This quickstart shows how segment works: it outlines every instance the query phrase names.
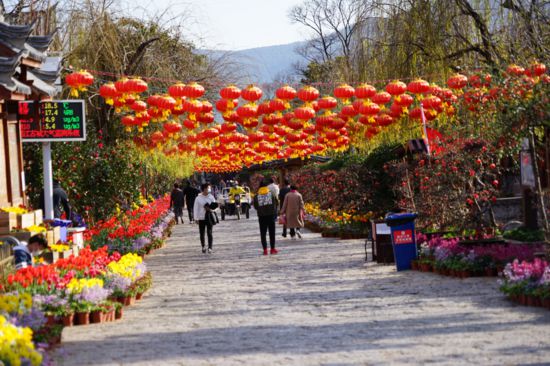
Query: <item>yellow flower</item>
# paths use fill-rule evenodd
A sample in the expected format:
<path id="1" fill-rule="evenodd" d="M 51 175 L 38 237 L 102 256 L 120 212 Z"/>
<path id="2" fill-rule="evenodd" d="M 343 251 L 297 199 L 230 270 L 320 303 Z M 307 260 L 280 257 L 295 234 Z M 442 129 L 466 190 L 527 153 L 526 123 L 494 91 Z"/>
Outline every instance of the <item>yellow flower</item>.
<path id="1" fill-rule="evenodd" d="M 4 207 L 0 209 L 7 213 L 23 214 L 28 213 L 28 210 L 25 209 L 20 207 Z"/>
<path id="2" fill-rule="evenodd" d="M 53 252 L 62 252 L 66 251 L 70 249 L 69 245 L 63 244 L 55 244 L 50 246 L 50 250 Z"/>
<path id="3" fill-rule="evenodd" d="M 97 286 L 102 288 L 104 284 L 103 280 L 98 278 L 89 278 L 78 279 L 74 278 L 67 284 L 67 288 L 71 293 L 76 294 L 78 294 L 82 292 L 85 288 L 91 288 Z"/>
<path id="4" fill-rule="evenodd" d="M 42 364 L 42 355 L 36 351 L 32 339 L 32 330 L 29 328 L 18 327 L 7 321 L 4 316 L 0 315 L 0 363 L 2 362 L 14 366 L 20 366 L 23 359 L 28 359 L 33 366 Z"/>
<path id="5" fill-rule="evenodd" d="M 42 233 L 47 232 L 47 229 L 43 226 L 35 225 L 33 225 L 23 229 L 30 232 Z"/>

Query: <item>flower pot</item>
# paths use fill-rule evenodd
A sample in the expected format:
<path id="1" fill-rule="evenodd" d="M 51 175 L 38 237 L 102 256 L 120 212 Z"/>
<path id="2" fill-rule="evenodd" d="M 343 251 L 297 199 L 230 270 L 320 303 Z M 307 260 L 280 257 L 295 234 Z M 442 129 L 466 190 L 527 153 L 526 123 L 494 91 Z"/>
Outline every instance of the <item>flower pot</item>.
<path id="1" fill-rule="evenodd" d="M 134 305 L 135 303 L 135 297 L 133 296 L 128 296 L 124 298 L 124 305 L 127 306 Z"/>
<path id="2" fill-rule="evenodd" d="M 46 325 L 50 326 L 56 324 L 56 316 L 54 315 L 47 315 L 47 318 Z"/>
<path id="3" fill-rule="evenodd" d="M 528 306 L 540 306 L 540 299 L 537 297 L 532 295 L 528 295 L 527 297 L 526 295 L 526 302 Z"/>
<path id="4" fill-rule="evenodd" d="M 461 272 L 460 270 L 460 278 L 466 278 L 470 277 L 470 272 L 466 270 L 462 270 Z"/>
<path id="5" fill-rule="evenodd" d="M 411 261 L 411 269 L 413 270 L 417 270 L 419 269 L 419 265 L 417 261 L 416 260 L 412 260 L 414 261 Z"/>
<path id="6" fill-rule="evenodd" d="M 137 293 L 136 296 L 136 300 L 141 300 L 143 296 L 143 293 Z"/>
<path id="7" fill-rule="evenodd" d="M 123 314 L 123 310 L 124 309 L 120 308 L 115 311 L 115 319 L 118 320 L 122 318 Z"/>
<path id="8" fill-rule="evenodd" d="M 72 326 L 74 321 L 74 314 L 68 314 L 70 315 L 65 315 L 61 317 L 62 325 L 68 327 Z"/>
<path id="9" fill-rule="evenodd" d="M 550 298 L 546 298 L 542 300 L 542 306 L 548 309 L 550 309 Z"/>
<path id="10" fill-rule="evenodd" d="M 89 312 L 79 312 L 75 313 L 75 325 L 88 325 L 89 323 Z"/>
<path id="11" fill-rule="evenodd" d="M 431 265 L 428 263 L 421 263 L 420 266 L 422 272 L 430 272 L 431 270 Z"/>
<path id="12" fill-rule="evenodd" d="M 125 301 L 125 297 L 118 297 L 117 296 L 116 301 L 119 303 L 123 305 L 124 305 Z"/>
<path id="13" fill-rule="evenodd" d="M 101 323 L 103 320 L 103 314 L 100 309 L 95 311 L 92 311 L 90 314 L 90 323 Z"/>
<path id="14" fill-rule="evenodd" d="M 496 268 L 490 267 L 489 268 L 485 268 L 485 276 L 490 277 L 494 277 L 498 275 Z"/>
<path id="15" fill-rule="evenodd" d="M 522 305 L 527 305 L 527 296 L 524 294 L 520 294 L 519 297 L 519 303 Z"/>
<path id="16" fill-rule="evenodd" d="M 107 321 L 110 321 L 111 322 L 115 320 L 115 309 L 111 309 L 106 315 L 107 315 Z"/>

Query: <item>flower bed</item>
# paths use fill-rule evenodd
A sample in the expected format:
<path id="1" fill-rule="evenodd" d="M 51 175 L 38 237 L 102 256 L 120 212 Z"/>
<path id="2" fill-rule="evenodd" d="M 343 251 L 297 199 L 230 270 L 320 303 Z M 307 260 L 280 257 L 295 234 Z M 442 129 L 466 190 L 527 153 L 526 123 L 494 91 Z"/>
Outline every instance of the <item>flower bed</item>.
<path id="1" fill-rule="evenodd" d="M 431 271 L 443 275 L 448 275 L 458 277 L 487 276 L 495 276 L 504 269 L 506 264 L 514 260 L 528 260 L 533 258 L 535 253 L 542 250 L 542 246 L 538 244 L 478 244 L 466 245 L 462 239 L 458 238 L 445 239 L 441 237 L 434 237 L 428 240 L 424 235 L 420 234 L 417 240 L 421 245 L 421 249 L 419 259 L 413 265 L 413 269 L 418 269 L 424 271 Z"/>
<path id="2" fill-rule="evenodd" d="M 339 237 L 344 239 L 361 238 L 367 237 L 368 231 L 368 227 L 367 223 L 372 216 L 371 212 L 362 215 L 354 210 L 347 211 L 325 210 L 321 209 L 320 205 L 309 203 L 305 205 L 306 216 L 305 214 L 305 226 L 310 230 L 316 232 L 321 232 L 324 237 Z"/>
<path id="3" fill-rule="evenodd" d="M 107 221 L 100 222 L 93 228 L 85 232 L 84 236 L 85 240 L 94 249 L 107 245 L 110 252 L 116 251 L 123 254 L 130 253 L 147 254 L 153 249 L 158 248 L 163 245 L 164 240 L 170 233 L 174 218 L 173 213 L 169 211 L 169 196 L 165 196 L 154 201 L 149 204 L 124 213 L 120 211 Z"/>
<path id="4" fill-rule="evenodd" d="M 504 277 L 500 290 L 504 293 L 513 301 L 517 302 L 523 305 L 534 306 L 542 306 L 550 309 L 550 267 L 549 263 L 536 257 L 533 261 L 520 261 L 516 259 L 512 263 L 508 263 L 503 271 Z"/>
<path id="5" fill-rule="evenodd" d="M 47 353 L 36 349 L 36 344 L 54 345 L 60 341 L 63 327 L 106 321 L 113 321 L 122 317 L 123 306 L 132 304 L 142 296 L 152 285 L 152 278 L 145 265 L 142 256 L 153 248 L 162 246 L 165 238 L 169 235 L 173 222 L 173 215 L 169 212 L 167 200 L 165 196 L 145 206 L 125 213 L 120 213 L 115 217 L 86 232 L 87 246 L 81 250 L 78 256 L 73 255 L 48 265 L 24 268 L 8 276 L 3 290 L 7 292 L 0 296 L 0 338 L 7 334 L 18 334 L 11 338 L 9 342 L 0 346 L 0 363 L 15 365 L 21 363 L 40 364 Z M 115 249 L 122 249 L 122 254 Z"/>

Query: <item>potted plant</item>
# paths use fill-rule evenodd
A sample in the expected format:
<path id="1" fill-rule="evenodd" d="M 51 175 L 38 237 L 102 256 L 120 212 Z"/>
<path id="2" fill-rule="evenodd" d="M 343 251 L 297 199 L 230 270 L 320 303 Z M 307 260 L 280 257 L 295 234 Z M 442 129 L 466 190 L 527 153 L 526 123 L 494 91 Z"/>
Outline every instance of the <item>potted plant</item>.
<path id="1" fill-rule="evenodd" d="M 115 319 L 118 320 L 122 318 L 123 314 L 123 306 L 120 302 L 116 302 L 114 303 L 113 303 L 115 310 Z"/>
<path id="2" fill-rule="evenodd" d="M 75 325 L 85 325 L 89 324 L 89 316 L 92 305 L 91 303 L 84 301 L 74 301 L 71 305 L 74 311 L 75 317 Z"/>

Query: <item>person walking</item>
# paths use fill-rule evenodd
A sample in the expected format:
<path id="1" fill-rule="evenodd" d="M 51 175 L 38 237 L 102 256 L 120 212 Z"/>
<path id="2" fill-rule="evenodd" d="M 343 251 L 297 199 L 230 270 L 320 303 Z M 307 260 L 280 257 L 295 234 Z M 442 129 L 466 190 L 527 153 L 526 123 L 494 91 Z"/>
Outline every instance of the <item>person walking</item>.
<path id="1" fill-rule="evenodd" d="M 268 186 L 268 188 L 273 195 L 274 197 L 278 198 L 280 190 L 275 177 L 271 177 L 270 179 L 270 183 Z"/>
<path id="2" fill-rule="evenodd" d="M 286 226 L 290 229 L 290 235 L 293 240 L 296 234 L 298 238 L 302 238 L 300 229 L 304 227 L 303 212 L 304 208 L 304 204 L 302 196 L 297 190 L 297 187 L 294 185 L 290 185 L 290 192 L 286 194 L 283 205 L 281 209 L 281 214 L 285 215 L 286 222 Z"/>
<path id="3" fill-rule="evenodd" d="M 282 207 L 286 196 L 290 191 L 290 184 L 288 180 L 289 179 L 284 179 L 283 186 L 280 190 L 279 192 L 279 196 L 278 197 L 280 205 L 279 209 L 282 211 Z M 283 230 L 282 235 L 285 239 L 287 236 L 287 229 L 286 220 L 283 219 Z"/>
<path id="4" fill-rule="evenodd" d="M 202 248 L 202 252 L 206 253 L 207 251 L 205 243 L 205 230 L 208 240 L 208 253 L 213 253 L 213 235 L 212 231 L 213 225 L 212 221 L 208 217 L 211 213 L 211 204 L 215 203 L 215 199 L 211 193 L 210 186 L 207 182 L 201 185 L 201 194 L 198 195 L 194 201 L 193 210 L 193 216 L 198 224 L 199 226 L 199 230 L 200 240 Z"/>
<path id="5" fill-rule="evenodd" d="M 170 209 L 174 210 L 176 224 L 178 224 L 178 218 L 180 218 L 183 225 L 183 208 L 185 203 L 183 191 L 180 188 L 178 183 L 175 183 L 170 198 Z"/>
<path id="6" fill-rule="evenodd" d="M 183 192 L 185 199 L 185 203 L 187 207 L 190 223 L 194 223 L 194 214 L 193 216 L 194 208 L 194 203 L 197 196 L 199 195 L 200 191 L 191 185 L 191 183 L 188 179 L 186 182 L 186 186 L 183 191 Z"/>
<path id="7" fill-rule="evenodd" d="M 274 255 L 278 253 L 275 247 L 275 219 L 278 207 L 278 198 L 270 192 L 267 182 L 262 182 L 258 191 L 254 198 L 253 203 L 255 209 L 256 209 L 258 217 L 260 229 L 261 242 L 263 250 L 263 256 L 268 254 L 266 233 L 269 232 L 270 246 L 270 254 Z"/>

